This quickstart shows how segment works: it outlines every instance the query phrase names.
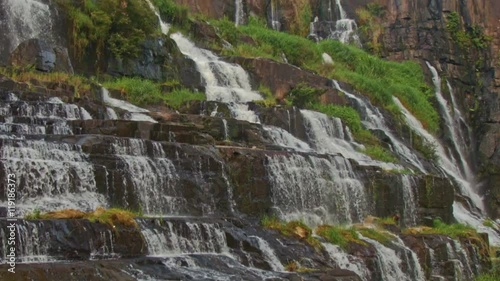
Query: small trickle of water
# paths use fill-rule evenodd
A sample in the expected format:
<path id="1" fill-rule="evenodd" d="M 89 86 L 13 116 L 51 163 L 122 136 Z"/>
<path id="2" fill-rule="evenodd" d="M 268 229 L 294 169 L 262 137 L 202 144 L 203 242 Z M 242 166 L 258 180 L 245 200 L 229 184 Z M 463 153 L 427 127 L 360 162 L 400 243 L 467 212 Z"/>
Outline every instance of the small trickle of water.
<path id="1" fill-rule="evenodd" d="M 281 24 L 279 20 L 279 14 L 278 5 L 276 0 L 271 0 L 271 25 L 273 30 L 280 31 L 281 29 Z"/>
<path id="2" fill-rule="evenodd" d="M 329 255 L 332 260 L 339 268 L 348 270 L 352 271 L 358 275 L 361 279 L 361 280 L 365 281 L 369 280 L 370 274 L 368 269 L 363 262 L 363 261 L 356 257 L 348 254 L 339 247 L 335 245 L 328 243 L 321 243 Z"/>
<path id="3" fill-rule="evenodd" d="M 269 265 L 273 271 L 285 271 L 284 267 L 267 241 L 257 236 L 251 236 L 248 238 L 254 239 L 257 243 L 260 250 L 264 256 L 266 261 Z"/>
<path id="4" fill-rule="evenodd" d="M 229 131 L 227 121 L 226 119 L 222 119 L 224 130 L 224 138 L 225 140 L 229 140 Z"/>
<path id="5" fill-rule="evenodd" d="M 235 0 L 235 25 L 238 26 L 243 24 L 243 22 L 245 15 L 243 8 L 243 0 Z"/>

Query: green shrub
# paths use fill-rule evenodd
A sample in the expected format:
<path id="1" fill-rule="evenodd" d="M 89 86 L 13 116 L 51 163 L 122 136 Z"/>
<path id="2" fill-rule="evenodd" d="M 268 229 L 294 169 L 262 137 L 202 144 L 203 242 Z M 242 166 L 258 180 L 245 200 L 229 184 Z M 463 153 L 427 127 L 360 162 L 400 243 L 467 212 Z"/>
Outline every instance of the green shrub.
<path id="1" fill-rule="evenodd" d="M 178 26 L 182 28 L 186 28 L 189 27 L 188 8 L 177 4 L 171 0 L 154 0 L 153 2 L 159 11 L 160 15 L 164 21 Z"/>
<path id="2" fill-rule="evenodd" d="M 300 108 L 309 108 L 313 107 L 318 101 L 320 96 L 324 91 L 319 89 L 313 88 L 304 83 L 300 83 L 294 88 L 290 91 L 287 98 L 291 104 Z"/>
<path id="3" fill-rule="evenodd" d="M 369 145 L 362 152 L 374 159 L 386 162 L 396 163 L 398 161 L 397 160 L 390 151 L 380 146 Z"/>
<path id="4" fill-rule="evenodd" d="M 76 1 L 56 0 L 57 4 L 67 13 L 69 22 L 70 22 L 72 46 L 79 57 L 82 57 L 86 50 L 93 47 L 99 59 L 103 54 L 107 47 L 116 57 L 133 57 L 137 56 L 140 49 L 140 43 L 144 41 L 147 36 L 154 34 L 157 30 L 158 23 L 157 19 L 145 1 L 139 0 L 129 0 L 125 2 L 110 0 L 102 0 L 98 1 L 90 0 L 80 0 Z"/>

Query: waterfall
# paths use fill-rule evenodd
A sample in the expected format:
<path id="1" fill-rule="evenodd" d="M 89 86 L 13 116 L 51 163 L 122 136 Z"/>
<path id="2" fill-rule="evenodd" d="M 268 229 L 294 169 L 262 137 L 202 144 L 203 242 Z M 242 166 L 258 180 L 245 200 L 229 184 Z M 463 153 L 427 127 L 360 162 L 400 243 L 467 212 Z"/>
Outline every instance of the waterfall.
<path id="1" fill-rule="evenodd" d="M 93 165 L 87 160 L 88 156 L 84 154 L 79 146 L 61 143 L 54 143 L 46 141 L 36 141 L 32 140 L 16 141 L 3 139 L 0 151 L 1 164 L 7 173 L 12 173 L 17 175 L 20 184 L 17 190 L 18 201 L 16 205 L 21 214 L 38 209 L 44 211 L 73 208 L 88 211 L 107 204 L 104 196 L 97 193 L 97 189 Z"/>
<path id="2" fill-rule="evenodd" d="M 393 100 L 400 109 L 404 116 L 408 125 L 418 134 L 428 142 L 429 144 L 434 146 L 438 157 L 438 167 L 456 183 L 459 189 L 459 193 L 471 200 L 472 206 L 482 211 L 484 210 L 484 207 L 482 199 L 476 192 L 472 184 L 463 177 L 459 168 L 460 164 L 452 160 L 455 160 L 448 157 L 444 147 L 436 138 L 424 129 L 422 125 L 402 104 L 395 96 Z M 453 205 L 453 213 L 455 218 L 459 221 L 470 225 L 474 227 L 479 231 L 485 232 L 489 234 L 490 243 L 497 245 L 500 244 L 500 235 L 490 228 L 483 225 L 483 219 L 482 214 L 477 214 L 470 210 L 466 209 L 462 202 L 455 201 Z"/>
<path id="3" fill-rule="evenodd" d="M 311 147 L 305 142 L 297 138 L 291 134 L 287 131 L 281 128 L 272 126 L 263 126 L 264 132 L 268 139 L 269 139 L 276 145 L 283 147 L 288 148 L 295 151 L 308 152 L 312 151 Z"/>
<path id="4" fill-rule="evenodd" d="M 264 256 L 266 261 L 269 265 L 273 271 L 285 271 L 285 269 L 273 250 L 266 240 L 265 240 L 260 237 L 256 236 L 249 236 L 249 238 L 255 240 L 260 250 Z"/>
<path id="5" fill-rule="evenodd" d="M 353 141 L 348 130 L 345 130 L 340 118 L 330 117 L 322 113 L 308 110 L 300 110 L 301 113 L 304 119 L 304 124 L 306 128 L 309 141 L 317 152 L 328 154 L 338 154 L 342 155 L 346 158 L 356 160 L 360 165 L 377 166 L 387 170 L 398 170 L 404 167 L 390 163 L 387 163 L 371 159 L 370 157 L 358 151 L 364 149 L 364 146 Z"/>
<path id="6" fill-rule="evenodd" d="M 109 120 L 117 120 L 118 118 L 118 116 L 114 109 L 109 107 L 106 107 L 106 118 Z"/>
<path id="7" fill-rule="evenodd" d="M 397 255 L 395 251 L 383 245 L 377 241 L 364 237 L 359 233 L 360 239 L 370 244 L 374 247 L 376 251 L 377 263 L 378 268 L 382 278 L 379 280 L 390 281 L 412 281 L 409 275 L 404 273 L 400 268 L 402 261 Z"/>
<path id="8" fill-rule="evenodd" d="M 277 0 L 270 0 L 271 10 L 271 25 L 273 30 L 280 31 L 281 29 L 281 24 L 279 20 L 279 12 L 278 5 L 276 1 Z"/>
<path id="9" fill-rule="evenodd" d="M 405 226 L 413 226 L 417 224 L 417 206 L 416 197 L 413 193 L 413 186 L 415 186 L 414 180 L 411 176 L 402 174 L 404 175 L 400 175 L 402 195 L 403 205 L 404 203 L 403 214 L 403 221 Z"/>
<path id="10" fill-rule="evenodd" d="M 148 246 L 148 253 L 152 256 L 169 256 L 183 254 L 206 253 L 228 253 L 228 251 L 225 233 L 218 224 L 195 222 L 173 221 L 169 221 L 162 223 L 158 220 L 154 220 L 152 226 L 142 219 L 138 221 L 142 233 Z"/>
<path id="11" fill-rule="evenodd" d="M 356 257 L 352 255 L 350 255 L 345 252 L 338 246 L 328 243 L 321 243 L 333 262 L 340 268 L 352 271 L 360 277 L 362 281 L 370 280 L 370 272 L 363 262 L 363 261 Z"/>
<path id="12" fill-rule="evenodd" d="M 179 214 L 184 208 L 185 200 L 177 188 L 179 180 L 179 176 L 172 161 L 166 157 L 161 144 L 152 141 L 152 154 L 149 154 L 147 145 L 145 141 L 138 139 L 117 139 L 112 145 L 114 152 L 123 162 L 125 171 L 124 179 L 126 183 L 131 185 L 136 193 L 144 213 L 150 215 L 173 214 Z"/>
<path id="13" fill-rule="evenodd" d="M 48 256 L 49 243 L 49 239 L 46 239 L 39 226 L 39 222 L 34 222 L 24 221 L 21 223 L 16 223 L 16 234 L 18 237 L 18 244 L 16 244 L 16 249 L 19 256 L 19 261 L 23 263 L 30 263 L 49 262 L 55 260 Z M 2 242 L 6 242 L 8 240 L 2 240 Z"/>
<path id="14" fill-rule="evenodd" d="M 425 274 L 420 264 L 417 254 L 412 250 L 406 246 L 399 236 L 394 235 L 392 236 L 396 239 L 391 242 L 400 250 L 399 256 L 402 256 L 406 264 L 406 268 L 408 272 L 407 274 L 411 279 L 411 281 L 426 281 Z"/>
<path id="15" fill-rule="evenodd" d="M 235 25 L 238 26 L 243 24 L 243 21 L 245 16 L 243 4 L 243 0 L 235 0 Z"/>
<path id="16" fill-rule="evenodd" d="M 248 75 L 242 67 L 236 64 L 231 64 L 220 60 L 216 55 L 209 51 L 197 47 L 190 41 L 180 33 L 171 34 L 171 37 L 177 44 L 182 53 L 190 58 L 196 63 L 198 70 L 202 76 L 206 86 L 205 88 L 208 101 L 215 101 L 227 103 L 235 119 L 248 121 L 249 122 L 258 123 L 259 119 L 254 112 L 248 109 L 247 102 L 263 99 L 257 92 L 252 91 Z"/>
<path id="17" fill-rule="evenodd" d="M 278 211 L 281 218 L 288 221 L 295 220 L 301 220 L 311 226 L 322 224 L 339 224 L 357 222 L 361 221 L 368 213 L 366 197 L 363 184 L 357 178 L 348 160 L 338 156 L 331 156 L 325 159 L 312 156 L 306 157 L 299 155 L 292 155 L 288 156 L 267 156 L 267 164 L 268 178 L 272 185 L 272 196 L 273 204 Z"/>
<path id="18" fill-rule="evenodd" d="M 339 12 L 339 18 L 335 24 L 335 31 L 332 31 L 329 37 L 332 39 L 338 40 L 344 44 L 349 43 L 355 43 L 356 45 L 361 46 L 361 43 L 359 37 L 356 32 L 357 30 L 357 25 L 355 20 L 349 18 L 341 3 L 341 0 L 336 0 L 336 4 Z"/>
<path id="19" fill-rule="evenodd" d="M 166 35 L 167 35 L 170 29 L 170 25 L 169 24 L 164 22 L 161 17 L 159 13 L 155 7 L 152 3 L 151 0 L 146 0 L 147 3 L 150 8 L 155 14 L 158 19 L 160 26 L 161 32 Z"/>
<path id="20" fill-rule="evenodd" d="M 452 114 L 460 118 L 461 114 L 457 107 L 455 103 L 453 103 L 453 108 L 451 108 L 445 98 L 443 97 L 441 87 L 441 79 L 436 69 L 428 62 L 426 62 L 427 66 L 431 70 L 433 77 L 433 82 L 436 88 L 435 93 L 438 102 L 441 109 L 442 116 L 445 122 L 446 128 L 448 132 L 451 137 L 451 142 L 459 156 L 460 166 L 463 170 L 462 177 L 465 179 L 472 179 L 472 172 L 467 160 L 467 156 L 466 156 L 464 151 L 465 147 L 464 137 L 460 128 L 460 119 L 452 118 Z M 452 152 L 449 152 L 450 158 L 453 162 L 457 162 L 454 158 Z M 451 86 L 448 82 L 448 86 L 451 91 Z M 453 96 L 452 90 L 449 95 Z"/>
<path id="21" fill-rule="evenodd" d="M 343 93 L 358 106 L 357 107 L 363 120 L 362 122 L 365 127 L 370 130 L 376 130 L 383 131 L 388 138 L 390 138 L 392 151 L 394 152 L 409 164 L 419 169 L 423 173 L 427 173 L 423 165 L 416 154 L 396 137 L 392 131 L 386 123 L 385 118 L 379 110 L 368 102 L 366 102 L 362 99 L 342 89 L 339 83 L 335 80 L 332 81 L 337 89 Z"/>
<path id="22" fill-rule="evenodd" d="M 3 0 L 1 5 L 6 13 L 6 17 L 1 24 L 7 31 L 7 41 L 9 44 L 6 54 L 11 52 L 21 43 L 29 39 L 38 38 L 50 41 L 50 42 L 55 41 L 53 34 L 54 24 L 52 20 L 53 17 L 50 6 L 40 0 Z"/>
<path id="23" fill-rule="evenodd" d="M 444 146 L 432 135 L 424 129 L 422 125 L 402 104 L 395 96 L 393 100 L 400 109 L 405 117 L 407 124 L 430 144 L 435 147 L 436 153 L 438 157 L 438 166 L 442 167 L 444 172 L 454 179 L 460 188 L 460 193 L 470 198 L 476 207 L 482 210 L 484 210 L 482 199 L 474 190 L 471 184 L 467 180 L 463 178 L 462 174 L 459 168 L 460 165 L 446 154 Z"/>
<path id="24" fill-rule="evenodd" d="M 119 108 L 128 112 L 124 116 L 126 120 L 139 121 L 146 121 L 154 123 L 159 123 L 149 116 L 144 114 L 149 112 L 149 110 L 139 107 L 125 101 L 117 99 L 110 97 L 109 92 L 106 88 L 102 87 L 101 90 L 101 97 L 104 103 L 110 106 L 114 107 Z"/>

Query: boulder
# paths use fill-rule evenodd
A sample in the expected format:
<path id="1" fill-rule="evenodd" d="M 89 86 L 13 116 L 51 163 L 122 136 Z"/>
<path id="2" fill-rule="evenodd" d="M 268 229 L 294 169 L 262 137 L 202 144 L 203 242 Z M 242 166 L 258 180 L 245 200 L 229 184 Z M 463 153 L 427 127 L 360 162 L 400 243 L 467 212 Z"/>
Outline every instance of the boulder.
<path id="1" fill-rule="evenodd" d="M 9 60 L 9 65 L 16 67 L 29 68 L 33 67 L 37 70 L 45 72 L 63 72 L 73 74 L 74 72 L 73 67 L 66 48 L 52 45 L 40 39 L 30 39 L 23 42 L 11 53 Z"/>

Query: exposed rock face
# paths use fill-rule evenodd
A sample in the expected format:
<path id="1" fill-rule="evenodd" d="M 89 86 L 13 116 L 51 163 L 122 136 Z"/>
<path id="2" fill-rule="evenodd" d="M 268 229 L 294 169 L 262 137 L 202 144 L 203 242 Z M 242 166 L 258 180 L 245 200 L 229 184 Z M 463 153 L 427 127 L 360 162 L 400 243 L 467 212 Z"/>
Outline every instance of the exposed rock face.
<path id="1" fill-rule="evenodd" d="M 10 65 L 19 68 L 33 68 L 39 71 L 46 72 L 63 72 L 73 74 L 74 72 L 73 67 L 66 48 L 54 46 L 40 39 L 31 39 L 21 43 L 11 54 L 9 61 Z"/>
<path id="2" fill-rule="evenodd" d="M 201 88 L 201 78 L 196 69 L 194 62 L 184 57 L 180 52 L 175 43 L 172 39 L 164 37 L 158 38 L 152 38 L 145 41 L 142 46 L 142 52 L 138 58 L 119 58 L 111 57 L 108 61 L 107 72 L 114 76 L 135 76 L 158 81 L 180 81 L 185 85 L 189 85 L 193 88 Z"/>

